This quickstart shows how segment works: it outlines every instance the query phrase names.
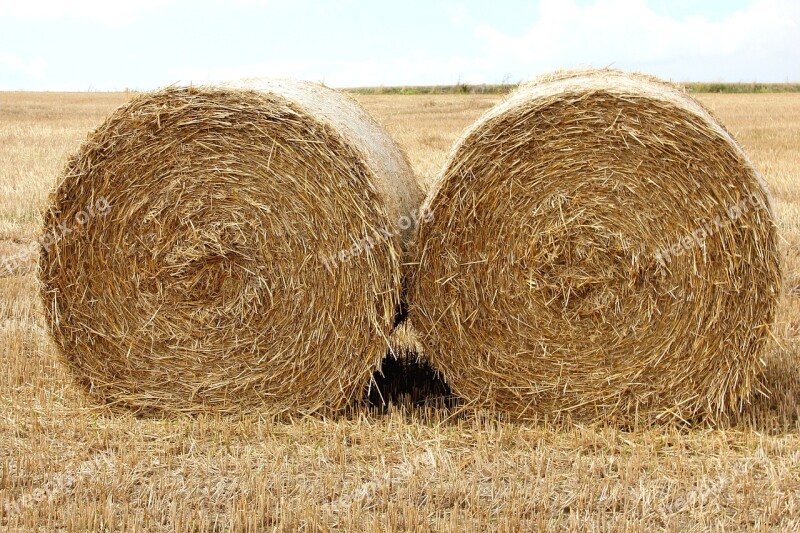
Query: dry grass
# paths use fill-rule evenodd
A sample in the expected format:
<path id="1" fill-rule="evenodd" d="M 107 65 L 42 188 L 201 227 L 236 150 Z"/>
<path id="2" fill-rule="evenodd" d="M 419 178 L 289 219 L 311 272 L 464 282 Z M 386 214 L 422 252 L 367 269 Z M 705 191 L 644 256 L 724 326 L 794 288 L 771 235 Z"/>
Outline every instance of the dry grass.
<path id="1" fill-rule="evenodd" d="M 777 233 L 767 189 L 735 141 L 699 104 L 685 93 L 654 78 L 612 70 L 576 71 L 550 74 L 525 85 L 475 123 L 455 145 L 423 208 L 432 220 L 421 225 L 408 294 L 409 316 L 433 365 L 470 406 L 501 410 L 522 418 L 567 414 L 578 419 L 720 420 L 740 408 L 759 387 L 761 355 L 775 315 L 781 282 Z"/>
<path id="2" fill-rule="evenodd" d="M 771 398 L 759 398 L 739 420 L 718 428 L 621 430 L 594 425 L 507 422 L 439 410 L 397 408 L 386 414 L 365 411 L 335 419 L 305 418 L 281 422 L 255 415 L 221 418 L 209 415 L 163 419 L 116 416 L 88 401 L 72 384 L 69 373 L 57 363 L 37 305 L 37 287 L 30 271 L 0 279 L 0 509 L 20 507 L 0 519 L 3 531 L 66 530 L 214 531 L 307 529 L 508 531 L 539 526 L 691 530 L 746 528 L 796 530 L 800 525 L 800 213 L 800 102 L 798 95 L 715 95 L 700 97 L 732 131 L 764 175 L 777 201 L 780 242 L 786 266 L 775 337 L 765 356 Z M 0 226 L 3 248 L 19 249 L 35 239 L 39 211 L 68 153 L 75 150 L 86 132 L 126 98 L 122 95 L 0 95 Z M 498 100 L 488 96 L 371 96 L 358 98 L 407 149 L 412 164 L 424 179 L 433 178 L 461 130 Z M 31 502 L 36 493 L 47 501 Z"/>

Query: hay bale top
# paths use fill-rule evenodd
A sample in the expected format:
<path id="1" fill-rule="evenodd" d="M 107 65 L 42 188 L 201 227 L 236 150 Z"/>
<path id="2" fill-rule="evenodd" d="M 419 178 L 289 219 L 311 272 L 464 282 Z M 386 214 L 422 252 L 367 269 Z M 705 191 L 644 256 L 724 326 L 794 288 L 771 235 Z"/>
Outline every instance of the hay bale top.
<path id="1" fill-rule="evenodd" d="M 681 85 L 666 82 L 654 76 L 636 72 L 628 72 L 610 69 L 565 69 L 541 75 L 523 83 L 502 102 L 492 108 L 465 130 L 453 147 L 443 168 L 448 171 L 458 166 L 457 158 L 465 145 L 474 142 L 475 135 L 489 128 L 491 123 L 498 121 L 513 121 L 521 115 L 534 112 L 569 95 L 590 95 L 594 93 L 603 93 L 631 101 L 639 101 L 640 105 L 659 110 L 667 119 L 679 109 L 699 117 L 704 123 L 705 131 L 698 131 L 698 134 L 717 136 L 731 145 L 762 187 L 770 207 L 774 211 L 774 201 L 765 182 L 741 147 L 715 116 L 684 89 Z M 425 206 L 430 207 L 445 177 L 444 170 L 434 182 L 426 199 Z"/>
<path id="2" fill-rule="evenodd" d="M 336 130 L 361 153 L 374 175 L 372 182 L 386 202 L 389 219 L 393 226 L 387 230 L 401 229 L 404 247 L 413 235 L 413 227 L 397 227 L 401 217 L 409 216 L 418 209 L 424 197 L 423 193 L 415 179 L 406 155 L 381 125 L 351 96 L 317 83 L 286 79 L 267 79 L 259 78 L 227 83 L 229 87 L 281 95 L 305 110 L 308 115 Z"/>

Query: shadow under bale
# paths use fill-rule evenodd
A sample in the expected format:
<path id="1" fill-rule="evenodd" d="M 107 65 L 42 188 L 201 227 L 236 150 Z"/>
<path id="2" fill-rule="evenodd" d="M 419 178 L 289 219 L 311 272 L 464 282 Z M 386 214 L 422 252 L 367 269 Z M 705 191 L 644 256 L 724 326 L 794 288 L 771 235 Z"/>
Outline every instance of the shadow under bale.
<path id="1" fill-rule="evenodd" d="M 456 405 L 457 401 L 450 388 L 444 381 L 439 373 L 428 362 L 418 359 L 412 355 L 396 357 L 391 350 L 383 361 L 380 369 L 374 373 L 373 378 L 365 394 L 366 405 L 389 410 L 393 406 L 444 408 L 450 408 Z"/>

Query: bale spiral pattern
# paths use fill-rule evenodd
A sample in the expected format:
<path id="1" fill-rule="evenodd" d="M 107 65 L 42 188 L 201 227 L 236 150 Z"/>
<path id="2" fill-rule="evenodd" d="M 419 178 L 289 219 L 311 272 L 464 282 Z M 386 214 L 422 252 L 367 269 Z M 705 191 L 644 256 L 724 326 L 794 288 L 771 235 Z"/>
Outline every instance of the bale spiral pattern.
<path id="1" fill-rule="evenodd" d="M 394 230 L 397 219 L 421 199 L 405 158 L 385 132 L 350 98 L 315 84 L 283 81 L 259 91 L 227 87 L 174 87 L 138 96 L 112 114 L 87 140 L 70 162 L 45 214 L 45 233 L 63 227 L 40 252 L 41 292 L 48 322 L 61 356 L 93 396 L 111 404 L 143 411 L 232 412 L 263 406 L 304 412 L 339 409 L 360 395 L 384 355 L 401 294 L 401 258 L 405 236 Z M 108 208 L 87 218 L 81 214 L 102 200 Z M 327 262 L 343 250 L 353 251 L 348 262 Z M 370 137 L 370 145 L 351 139 L 353 130 Z M 365 234 L 370 236 L 369 247 L 352 248 Z"/>
<path id="2" fill-rule="evenodd" d="M 779 255 L 771 202 L 765 185 L 736 142 L 699 103 L 679 90 L 650 77 L 604 70 L 562 72 L 529 82 L 472 126 L 459 140 L 424 204 L 433 219 L 419 228 L 415 274 L 409 288 L 410 316 L 429 358 L 468 405 L 496 408 L 523 418 L 567 415 L 577 418 L 717 419 L 737 408 L 758 383 L 760 355 L 775 313 L 780 282 Z"/>

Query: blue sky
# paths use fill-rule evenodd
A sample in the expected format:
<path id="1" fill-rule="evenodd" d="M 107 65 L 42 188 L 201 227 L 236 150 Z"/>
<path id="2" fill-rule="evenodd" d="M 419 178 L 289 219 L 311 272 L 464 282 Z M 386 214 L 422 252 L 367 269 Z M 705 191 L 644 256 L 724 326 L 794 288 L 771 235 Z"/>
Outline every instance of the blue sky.
<path id="1" fill-rule="evenodd" d="M 361 86 L 451 84 L 459 80 L 472 83 L 494 83 L 524 79 L 557 68 L 610 65 L 625 69 L 640 70 L 678 81 L 800 81 L 800 0 L 631 0 L 447 1 L 275 0 L 233 0 L 225 3 L 202 0 L 142 0 L 116 3 L 111 0 L 0 0 L 0 90 L 93 90 L 149 89 L 174 83 L 204 83 L 256 77 L 290 77 L 322 81 L 334 87 Z"/>

